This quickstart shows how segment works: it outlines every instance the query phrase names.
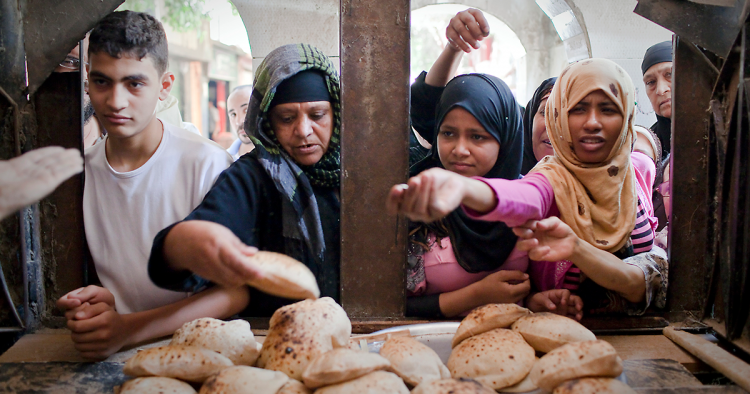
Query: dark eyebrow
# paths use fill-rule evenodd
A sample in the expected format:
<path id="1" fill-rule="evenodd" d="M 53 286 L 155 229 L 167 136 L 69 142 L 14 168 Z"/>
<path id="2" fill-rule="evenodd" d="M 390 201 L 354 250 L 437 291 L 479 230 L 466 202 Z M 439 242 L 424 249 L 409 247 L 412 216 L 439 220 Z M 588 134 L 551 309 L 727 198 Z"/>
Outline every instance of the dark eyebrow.
<path id="1" fill-rule="evenodd" d="M 93 71 L 90 73 L 92 77 L 96 77 L 108 80 L 109 81 L 113 80 L 112 79 L 106 75 L 98 71 Z"/>
<path id="2" fill-rule="evenodd" d="M 244 103 L 246 104 L 243 104 L 239 107 L 241 108 L 249 106 L 248 105 L 248 103 Z"/>
<path id="3" fill-rule="evenodd" d="M 123 78 L 122 77 L 122 81 L 142 81 L 146 80 L 146 81 L 150 78 L 144 74 L 133 74 L 135 75 L 130 75 Z"/>

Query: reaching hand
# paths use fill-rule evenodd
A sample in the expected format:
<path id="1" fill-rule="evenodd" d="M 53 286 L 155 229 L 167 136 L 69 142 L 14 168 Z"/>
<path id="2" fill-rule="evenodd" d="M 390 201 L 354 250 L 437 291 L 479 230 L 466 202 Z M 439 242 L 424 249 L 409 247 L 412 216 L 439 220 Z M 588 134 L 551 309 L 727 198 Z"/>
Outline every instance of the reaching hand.
<path id="1" fill-rule="evenodd" d="M 527 301 L 527 308 L 534 312 L 550 312 L 568 317 L 580 321 L 582 317 L 583 301 L 579 296 L 571 294 L 569 290 L 565 289 L 555 289 L 533 294 Z"/>
<path id="2" fill-rule="evenodd" d="M 413 221 L 430 222 L 443 218 L 461 205 L 464 195 L 466 178 L 455 173 L 442 169 L 434 168 L 423 172 L 410 179 L 406 185 L 396 185 L 391 188 L 387 201 L 388 211 L 393 214 L 400 213 L 405 215 Z"/>
<path id="3" fill-rule="evenodd" d="M 478 289 L 478 296 L 483 304 L 506 303 L 516 303 L 524 299 L 528 294 L 530 290 L 530 283 L 528 275 L 520 271 L 514 271 L 502 270 L 489 275 L 480 281 L 476 282 Z"/>
<path id="4" fill-rule="evenodd" d="M 480 45 L 479 42 L 489 35 L 490 31 L 489 25 L 481 10 L 471 8 L 459 13 L 451 19 L 446 29 L 446 36 L 452 48 L 456 50 L 461 50 L 468 53 L 475 49 L 479 49 Z"/>
<path id="5" fill-rule="evenodd" d="M 36 202 L 48 195 L 64 181 L 73 175 L 79 173 L 83 170 L 83 162 L 80 152 L 75 149 L 64 149 L 60 147 L 47 147 L 34 150 L 12 159 L 5 161 L 0 161 L 0 219 L 4 218 L 21 208 Z"/>
<path id="6" fill-rule="evenodd" d="M 67 311 L 74 309 L 86 303 L 93 304 L 104 303 L 114 308 L 115 306 L 115 299 L 112 293 L 105 288 L 98 286 L 91 285 L 89 286 L 80 288 L 72 291 L 61 297 L 56 303 L 58 307 Z"/>
<path id="7" fill-rule="evenodd" d="M 226 287 L 237 287 L 261 276 L 259 271 L 247 263 L 246 256 L 252 256 L 257 252 L 257 248 L 246 245 L 229 229 L 217 223 L 196 220 L 182 222 L 173 228 L 169 233 L 165 241 L 165 254 L 173 268 L 188 270 L 210 281 Z"/>
<path id="8" fill-rule="evenodd" d="M 84 357 L 97 360 L 104 359 L 119 350 L 129 342 L 129 335 L 133 330 L 125 315 L 120 315 L 108 304 L 103 302 L 95 304 L 86 303 L 66 313 L 67 325 L 72 332 L 71 336 L 76 348 Z"/>
<path id="9" fill-rule="evenodd" d="M 516 246 L 523 251 L 527 251 L 530 259 L 538 261 L 553 261 L 570 260 L 580 240 L 570 227 L 556 217 L 550 217 L 539 221 L 535 220 L 527 221 L 524 225 L 513 228 L 513 231 L 519 238 Z"/>

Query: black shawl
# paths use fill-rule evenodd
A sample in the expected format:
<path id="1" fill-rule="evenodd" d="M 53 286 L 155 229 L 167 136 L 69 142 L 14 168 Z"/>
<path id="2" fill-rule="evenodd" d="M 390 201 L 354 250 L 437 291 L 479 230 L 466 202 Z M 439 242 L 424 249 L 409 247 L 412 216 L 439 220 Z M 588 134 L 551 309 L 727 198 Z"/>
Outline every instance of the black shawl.
<path id="1" fill-rule="evenodd" d="M 438 131 L 447 113 L 455 107 L 461 107 L 474 116 L 490 135 L 496 138 L 500 145 L 499 157 L 492 169 L 482 177 L 490 178 L 519 179 L 523 146 L 523 132 L 520 108 L 508 86 L 499 78 L 483 74 L 470 74 L 456 77 L 447 84 L 436 107 L 435 132 L 430 153 L 426 158 L 412 166 L 410 173 L 414 175 L 433 167 L 443 168 L 439 158 L 437 141 Z M 426 226 L 438 236 L 446 236 L 439 229 L 447 230 L 458 262 L 466 271 L 474 273 L 496 269 L 504 263 L 514 248 L 517 238 L 505 223 L 472 220 L 459 208 L 438 223 L 426 224 L 414 224 L 413 227 Z"/>
<path id="2" fill-rule="evenodd" d="M 553 77 L 542 82 L 535 92 L 532 98 L 528 103 L 523 114 L 524 141 L 523 156 L 523 160 L 521 170 L 521 174 L 525 175 L 536 165 L 538 161 L 535 156 L 533 149 L 533 123 L 534 117 L 538 110 L 543 97 L 551 91 L 558 77 Z"/>

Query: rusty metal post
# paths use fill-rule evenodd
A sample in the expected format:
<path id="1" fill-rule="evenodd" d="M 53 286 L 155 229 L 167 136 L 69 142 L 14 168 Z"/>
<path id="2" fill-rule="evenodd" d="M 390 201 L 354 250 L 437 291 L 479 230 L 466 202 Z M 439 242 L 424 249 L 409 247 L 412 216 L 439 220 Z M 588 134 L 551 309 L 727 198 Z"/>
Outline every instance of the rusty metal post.
<path id="1" fill-rule="evenodd" d="M 706 296 L 706 279 L 709 274 L 707 263 L 711 257 L 706 254 L 708 248 L 707 217 L 709 188 L 708 184 L 707 153 L 710 114 L 707 110 L 717 76 L 717 71 L 692 43 L 678 37 L 675 42 L 673 72 L 675 76 L 672 86 L 673 118 L 672 129 L 672 160 L 670 177 L 672 184 L 672 213 L 670 223 L 670 256 L 668 302 L 668 310 L 679 320 L 681 312 L 696 312 L 701 310 Z"/>
<path id="2" fill-rule="evenodd" d="M 386 320 L 403 318 L 405 301 L 405 272 L 407 235 L 406 221 L 387 214 L 385 210 L 385 199 L 390 186 L 406 181 L 408 167 L 410 31 L 410 2 L 406 0 L 385 0 L 377 2 L 358 0 L 342 0 L 340 21 L 342 86 L 342 122 L 341 295 L 342 304 L 353 320 Z"/>
<path id="3" fill-rule="evenodd" d="M 86 254 L 83 218 L 83 173 L 63 183 L 49 196 L 40 202 L 41 255 L 36 255 L 30 266 L 38 269 L 40 276 L 43 272 L 44 293 L 47 305 L 54 309 L 54 301 L 67 292 L 83 285 Z M 74 72 L 68 73 L 53 73 L 40 87 L 34 96 L 34 101 L 36 112 L 38 147 L 57 146 L 82 150 L 83 143 L 82 84 L 82 74 Z"/>

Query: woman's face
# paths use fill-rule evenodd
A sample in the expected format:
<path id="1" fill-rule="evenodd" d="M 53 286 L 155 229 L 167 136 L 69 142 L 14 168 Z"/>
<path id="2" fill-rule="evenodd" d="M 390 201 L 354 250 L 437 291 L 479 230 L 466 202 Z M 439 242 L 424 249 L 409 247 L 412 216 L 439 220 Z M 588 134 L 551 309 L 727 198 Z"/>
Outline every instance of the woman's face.
<path id="1" fill-rule="evenodd" d="M 323 157 L 328 148 L 333 130 L 333 115 L 331 103 L 327 101 L 318 101 L 314 102 L 290 103 L 276 105 L 270 110 L 269 117 L 271 126 L 282 148 L 300 165 L 309 166 L 315 164 Z"/>
<path id="2" fill-rule="evenodd" d="M 548 93 L 542 97 L 538 110 L 534 115 L 532 126 L 532 147 L 536 160 L 539 161 L 546 156 L 553 155 L 554 151 L 549 139 L 546 129 L 545 120 L 545 106 L 550 94 Z"/>
<path id="3" fill-rule="evenodd" d="M 463 108 L 457 107 L 446 113 L 438 133 L 438 154 L 445 169 L 467 177 L 478 176 L 485 176 L 496 163 L 500 149 L 500 145 L 496 139 L 486 131 L 476 118 Z"/>
<path id="4" fill-rule="evenodd" d="M 591 164 L 603 162 L 609 155 L 617 141 L 623 126 L 624 117 L 615 103 L 600 89 L 589 94 L 569 110 L 568 117 L 574 152 L 581 162 Z"/>

